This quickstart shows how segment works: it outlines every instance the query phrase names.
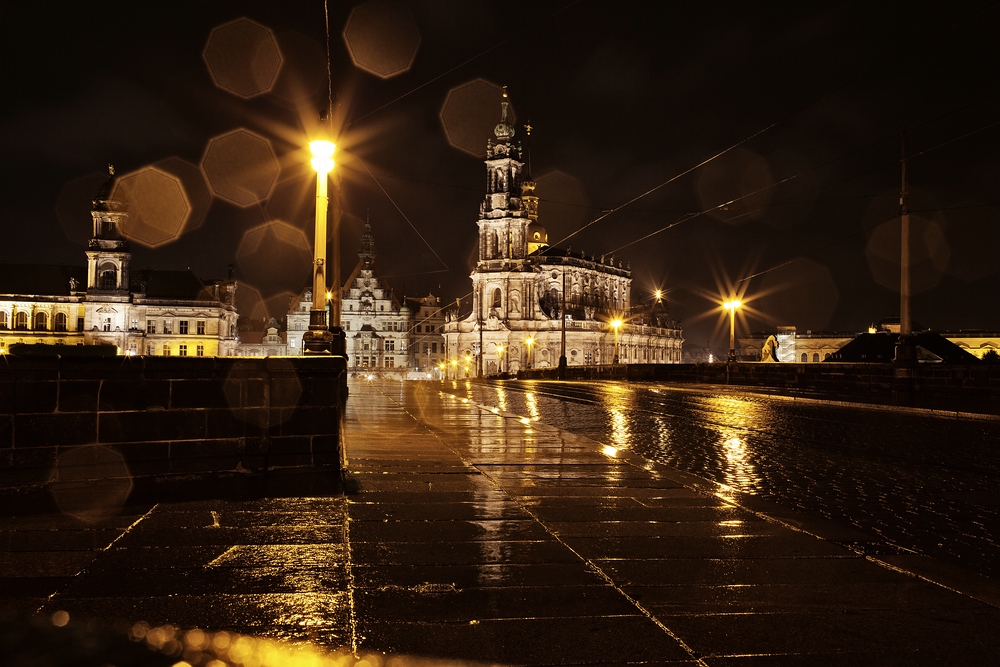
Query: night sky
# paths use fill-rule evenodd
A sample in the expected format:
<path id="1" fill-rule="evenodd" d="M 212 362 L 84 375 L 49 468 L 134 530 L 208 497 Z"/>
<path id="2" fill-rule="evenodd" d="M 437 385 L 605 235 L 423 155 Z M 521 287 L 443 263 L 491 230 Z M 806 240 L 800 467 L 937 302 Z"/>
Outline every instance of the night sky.
<path id="1" fill-rule="evenodd" d="M 795 324 L 799 331 L 858 331 L 898 313 L 900 134 L 907 127 L 914 258 L 912 318 L 926 329 L 1000 329 L 997 282 L 1000 239 L 1000 87 L 994 66 L 1000 2 L 838 4 L 770 3 L 493 2 L 430 0 L 410 3 L 329 3 L 330 62 L 341 187 L 343 276 L 353 269 L 364 219 L 371 219 L 380 265 L 398 291 L 412 297 L 434 292 L 448 302 L 468 294 L 476 250 L 478 207 L 486 187 L 482 157 L 499 115 L 500 86 L 507 85 L 521 142 L 529 119 L 531 165 L 551 243 L 631 263 L 636 299 L 662 287 L 689 344 L 728 348 L 728 330 L 719 304 L 734 288 L 747 302 L 738 325 L 742 332 Z M 133 210 L 133 267 L 190 267 L 203 278 L 222 278 L 234 263 L 243 314 L 280 316 L 309 281 L 315 184 L 304 147 L 328 96 L 324 2 L 302 2 L 2 3 L 0 146 L 4 163 L 4 262 L 82 263 L 90 229 L 89 202 L 113 163 Z"/>

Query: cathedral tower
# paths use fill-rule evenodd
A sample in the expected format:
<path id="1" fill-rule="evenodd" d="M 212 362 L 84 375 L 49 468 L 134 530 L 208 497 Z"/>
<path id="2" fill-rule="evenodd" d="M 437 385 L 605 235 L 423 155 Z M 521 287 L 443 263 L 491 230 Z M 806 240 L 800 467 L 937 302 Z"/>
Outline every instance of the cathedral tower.
<path id="1" fill-rule="evenodd" d="M 92 200 L 92 209 L 93 235 L 88 244 L 87 254 L 88 262 L 88 274 L 87 291 L 91 294 L 95 293 L 110 296 L 127 296 L 129 291 L 129 264 L 131 256 L 128 242 L 124 235 L 124 229 L 128 219 L 128 206 L 126 202 L 112 199 L 115 182 L 114 166 L 109 165 L 109 177 Z"/>

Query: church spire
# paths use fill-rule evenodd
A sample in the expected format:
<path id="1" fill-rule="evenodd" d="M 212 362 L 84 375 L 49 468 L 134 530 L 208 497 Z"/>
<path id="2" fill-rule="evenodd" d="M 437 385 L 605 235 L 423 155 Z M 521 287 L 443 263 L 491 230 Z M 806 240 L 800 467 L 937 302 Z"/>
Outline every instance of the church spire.
<path id="1" fill-rule="evenodd" d="M 503 142 L 507 142 L 512 138 L 515 133 L 515 128 L 508 120 L 509 103 L 508 100 L 507 86 L 503 86 L 503 90 L 501 108 L 501 119 L 494 129 L 494 133 L 498 141 Z"/>
<path id="2" fill-rule="evenodd" d="M 366 217 L 359 253 L 359 256 L 366 268 L 372 264 L 376 256 L 374 240 L 371 228 L 370 217 Z"/>

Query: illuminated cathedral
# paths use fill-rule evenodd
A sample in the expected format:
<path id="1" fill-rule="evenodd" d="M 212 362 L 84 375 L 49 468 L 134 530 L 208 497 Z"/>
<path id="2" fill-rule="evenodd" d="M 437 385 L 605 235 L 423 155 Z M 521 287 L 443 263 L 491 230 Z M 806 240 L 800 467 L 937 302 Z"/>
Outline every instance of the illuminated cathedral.
<path id="1" fill-rule="evenodd" d="M 515 373 L 522 368 L 558 366 L 563 355 L 568 365 L 680 363 L 683 338 L 679 323 L 670 319 L 666 303 L 658 297 L 651 306 L 631 303 L 631 269 L 612 257 L 594 256 L 550 246 L 545 228 L 539 223 L 539 202 L 522 146 L 512 141 L 516 131 L 509 118 L 509 105 L 506 89 L 501 104 L 501 118 L 494 131 L 496 142 L 488 141 L 486 160 L 486 194 L 480 206 L 478 261 L 471 275 L 473 286 L 472 310 L 466 317 L 453 316 L 444 326 L 448 359 L 458 361 L 456 375 Z"/>

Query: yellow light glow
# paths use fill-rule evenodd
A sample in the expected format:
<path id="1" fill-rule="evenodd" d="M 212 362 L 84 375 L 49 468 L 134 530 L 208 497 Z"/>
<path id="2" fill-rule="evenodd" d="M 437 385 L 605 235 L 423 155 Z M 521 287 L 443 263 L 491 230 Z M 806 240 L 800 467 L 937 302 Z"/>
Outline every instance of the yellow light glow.
<path id="1" fill-rule="evenodd" d="M 452 366 L 457 366 L 457 360 L 453 359 L 449 361 Z"/>
<path id="2" fill-rule="evenodd" d="M 622 326 L 623 322 L 621 319 L 615 319 L 610 322 L 610 326 L 616 330 Z"/>
<path id="3" fill-rule="evenodd" d="M 323 140 L 313 140 L 309 145 L 312 153 L 314 157 L 324 159 L 331 159 L 335 150 L 335 144 L 329 141 Z"/>
<path id="4" fill-rule="evenodd" d="M 616 448 L 609 445 L 605 445 L 602 449 L 602 453 L 607 456 L 613 458 L 617 457 L 619 450 Z"/>
<path id="5" fill-rule="evenodd" d="M 728 310 L 734 310 L 741 307 L 743 305 L 741 301 L 734 299 L 735 300 L 726 301 L 723 305 L 724 308 Z"/>
<path id="6" fill-rule="evenodd" d="M 524 340 L 525 344 L 529 347 L 534 344 L 535 341 L 534 341 L 533 337 L 529 337 Z"/>
<path id="7" fill-rule="evenodd" d="M 654 293 L 655 297 L 658 301 L 662 299 L 663 293 L 661 289 L 656 289 Z"/>

